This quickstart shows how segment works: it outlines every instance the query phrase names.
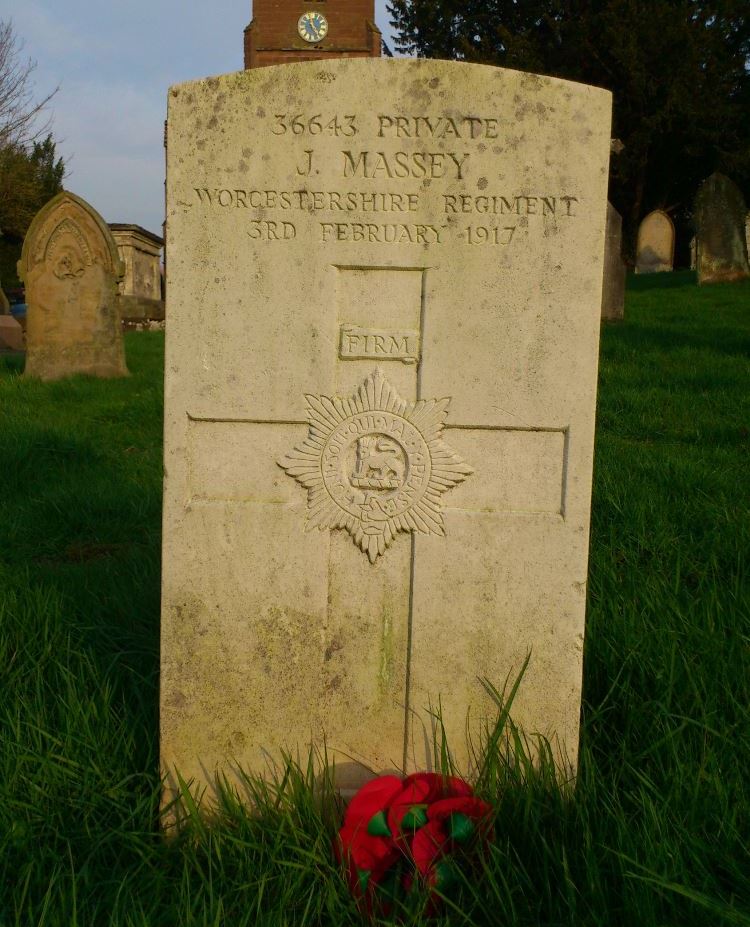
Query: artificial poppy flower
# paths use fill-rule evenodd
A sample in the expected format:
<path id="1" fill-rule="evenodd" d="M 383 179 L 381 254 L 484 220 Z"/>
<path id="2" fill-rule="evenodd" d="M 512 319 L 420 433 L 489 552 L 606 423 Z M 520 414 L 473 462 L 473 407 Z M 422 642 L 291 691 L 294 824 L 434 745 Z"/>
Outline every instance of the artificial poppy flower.
<path id="1" fill-rule="evenodd" d="M 442 821 L 430 821 L 416 832 L 411 842 L 411 852 L 415 867 L 422 877 L 430 884 L 435 884 L 436 868 L 437 864 L 446 854 L 450 848 L 450 838 L 445 829 Z"/>
<path id="2" fill-rule="evenodd" d="M 388 813 L 388 826 L 395 838 L 408 836 L 427 823 L 427 807 L 432 803 L 445 798 L 468 796 L 473 794 L 470 786 L 458 777 L 448 777 L 433 773 L 417 773 L 409 776 L 404 780 L 402 789 L 391 801 Z"/>
<path id="3" fill-rule="evenodd" d="M 481 836 L 486 837 L 489 833 L 492 808 L 485 802 L 473 796 L 464 796 L 455 798 L 448 798 L 435 802 L 428 806 L 427 813 L 428 819 L 441 824 L 452 841 L 461 844 L 465 843 L 478 832 Z"/>
<path id="4" fill-rule="evenodd" d="M 345 814 L 344 823 L 362 823 L 367 827 L 374 816 L 386 811 L 394 797 L 402 791 L 403 781 L 395 776 L 382 776 L 370 781 L 360 788 L 351 800 Z"/>

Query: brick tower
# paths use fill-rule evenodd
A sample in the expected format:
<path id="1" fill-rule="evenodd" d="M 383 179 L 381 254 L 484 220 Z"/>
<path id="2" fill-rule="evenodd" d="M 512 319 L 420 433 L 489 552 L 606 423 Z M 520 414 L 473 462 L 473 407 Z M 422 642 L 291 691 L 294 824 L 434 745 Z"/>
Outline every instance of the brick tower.
<path id="1" fill-rule="evenodd" d="M 246 69 L 285 63 L 343 57 L 380 57 L 382 37 L 375 24 L 374 11 L 374 0 L 253 0 L 253 19 L 244 31 L 244 60 Z"/>

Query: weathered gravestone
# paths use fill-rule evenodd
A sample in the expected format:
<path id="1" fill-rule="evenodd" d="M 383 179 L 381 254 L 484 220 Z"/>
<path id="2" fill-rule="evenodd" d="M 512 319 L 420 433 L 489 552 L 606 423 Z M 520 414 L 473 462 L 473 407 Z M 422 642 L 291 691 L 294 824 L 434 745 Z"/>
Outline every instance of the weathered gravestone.
<path id="1" fill-rule="evenodd" d="M 657 210 L 648 214 L 642 221 L 639 227 L 637 242 L 636 269 L 637 274 L 661 272 L 668 272 L 673 271 L 675 243 L 675 229 L 671 218 L 665 211 Z"/>
<path id="2" fill-rule="evenodd" d="M 49 380 L 80 373 L 105 378 L 127 375 L 120 320 L 117 308 L 117 284 L 124 271 L 113 238 L 102 218 L 87 202 L 69 192 L 62 192 L 46 204 L 35 217 L 26 236 L 18 269 L 19 277 L 25 282 L 27 309 L 26 333 L 27 351 L 25 374 Z"/>
<path id="3" fill-rule="evenodd" d="M 478 680 L 486 677 L 499 687 L 532 656 L 514 711 L 526 731 L 554 737 L 563 767 L 576 764 L 610 125 L 610 95 L 600 89 L 528 74 L 444 61 L 341 61 L 263 69 L 185 84 L 170 90 L 168 128 L 168 300 L 161 702 L 161 750 L 164 773 L 210 786 L 218 769 L 263 772 L 280 751 L 327 744 L 342 789 L 353 788 L 374 771 L 431 766 L 429 706 L 439 706 L 459 765 L 467 769 L 466 718 L 474 735 L 496 712 Z"/>
<path id="4" fill-rule="evenodd" d="M 24 336 L 22 327 L 18 321 L 11 315 L 0 315 L 0 350 L 19 352 L 24 350 Z"/>
<path id="5" fill-rule="evenodd" d="M 696 196 L 694 211 L 696 230 L 698 284 L 717 282 L 732 282 L 750 277 L 745 227 L 747 208 L 741 191 L 734 182 L 721 173 L 713 173 L 701 186 Z"/>
<path id="6" fill-rule="evenodd" d="M 622 256 L 622 218 L 612 204 L 608 202 L 607 209 L 606 240 L 605 248 L 602 305 L 602 318 L 611 321 L 622 320 L 624 316 L 626 273 L 626 266 Z"/>

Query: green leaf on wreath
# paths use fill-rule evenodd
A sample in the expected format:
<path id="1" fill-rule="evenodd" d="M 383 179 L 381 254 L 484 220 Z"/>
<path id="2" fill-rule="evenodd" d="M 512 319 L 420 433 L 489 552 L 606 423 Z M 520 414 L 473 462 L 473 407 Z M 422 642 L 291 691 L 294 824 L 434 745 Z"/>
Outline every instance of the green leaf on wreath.
<path id="1" fill-rule="evenodd" d="M 455 864 L 450 861 L 444 860 L 435 866 L 436 880 L 435 885 L 439 891 L 445 892 L 458 882 L 459 878 L 458 870 Z"/>
<path id="2" fill-rule="evenodd" d="M 467 816 L 462 813 L 458 812 L 451 815 L 449 820 L 448 831 L 451 838 L 456 842 L 460 844 L 467 842 L 473 836 L 475 829 L 473 821 Z"/>
<path id="3" fill-rule="evenodd" d="M 402 831 L 416 831 L 427 823 L 428 818 L 426 813 L 425 806 L 416 805 L 411 807 L 402 819 L 400 827 Z"/>
<path id="4" fill-rule="evenodd" d="M 380 811 L 371 818 L 367 826 L 367 833 L 372 836 L 389 837 L 391 836 L 391 832 L 388 826 L 386 816 L 384 811 Z"/>

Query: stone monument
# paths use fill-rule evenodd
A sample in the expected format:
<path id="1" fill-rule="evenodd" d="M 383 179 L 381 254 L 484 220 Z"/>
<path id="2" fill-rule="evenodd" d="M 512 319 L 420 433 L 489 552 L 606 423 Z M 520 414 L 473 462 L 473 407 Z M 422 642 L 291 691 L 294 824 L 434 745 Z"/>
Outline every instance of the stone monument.
<path id="1" fill-rule="evenodd" d="M 698 283 L 733 282 L 750 277 L 745 227 L 747 208 L 741 191 L 734 182 L 721 173 L 713 173 L 701 186 L 696 196 L 694 211 L 696 231 Z"/>
<path id="2" fill-rule="evenodd" d="M 85 374 L 105 378 L 127 375 L 120 320 L 117 308 L 117 284 L 125 272 L 112 236 L 100 215 L 85 200 L 66 191 L 57 195 L 42 208 L 33 221 L 25 238 L 18 272 L 26 287 L 27 316 L 26 329 L 27 353 L 25 375 L 51 380 L 74 374 Z"/>
<path id="3" fill-rule="evenodd" d="M 25 346 L 23 329 L 21 325 L 11 314 L 6 315 L 0 315 L 0 351 L 22 352 Z"/>
<path id="4" fill-rule="evenodd" d="M 606 242 L 604 264 L 604 276 L 602 300 L 602 318 L 611 321 L 618 321 L 624 318 L 626 272 L 626 266 L 622 256 L 622 218 L 619 213 L 609 202 L 607 208 Z"/>
<path id="5" fill-rule="evenodd" d="M 377 772 L 431 768 L 433 712 L 439 704 L 458 767 L 468 772 L 467 722 L 474 738 L 497 714 L 480 681 L 485 677 L 500 688 L 531 659 L 513 711 L 526 733 L 549 736 L 562 770 L 575 768 L 578 742 L 596 389 L 612 97 L 601 89 L 530 74 L 442 61 L 339 60 L 259 69 L 175 86 L 169 92 L 165 482 L 161 673 L 161 762 L 171 795 L 177 771 L 211 796 L 216 774 L 265 773 L 282 753 L 325 743 L 345 793 Z"/>
<path id="6" fill-rule="evenodd" d="M 675 243 L 675 229 L 671 218 L 665 211 L 657 210 L 648 214 L 641 222 L 638 233 L 637 244 L 636 266 L 635 270 L 637 274 L 661 272 L 668 272 L 673 271 Z"/>
<path id="7" fill-rule="evenodd" d="M 109 227 L 116 244 L 125 269 L 119 289 L 119 314 L 124 321 L 164 320 L 164 303 L 161 292 L 161 254 L 164 242 L 162 238 L 138 225 L 117 223 L 111 223 Z"/>

